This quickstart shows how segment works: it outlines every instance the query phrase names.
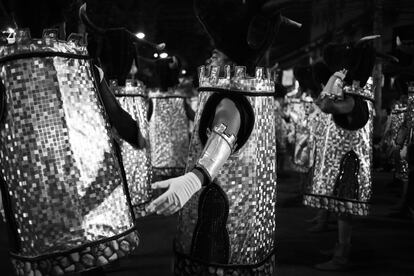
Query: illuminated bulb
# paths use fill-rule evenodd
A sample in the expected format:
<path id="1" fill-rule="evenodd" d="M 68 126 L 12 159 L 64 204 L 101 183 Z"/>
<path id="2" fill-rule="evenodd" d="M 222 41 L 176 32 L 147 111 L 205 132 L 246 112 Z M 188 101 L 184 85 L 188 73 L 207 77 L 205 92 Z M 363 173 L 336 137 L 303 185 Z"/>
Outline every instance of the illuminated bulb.
<path id="1" fill-rule="evenodd" d="M 159 55 L 161 59 L 162 58 L 167 58 L 168 56 L 169 55 L 165 52 L 164 52 Z"/>
<path id="2" fill-rule="evenodd" d="M 142 39 L 146 38 L 145 37 L 145 34 L 143 32 L 139 32 L 136 34 L 137 38 Z"/>
<path id="3" fill-rule="evenodd" d="M 185 69 L 184 68 L 181 72 L 183 76 L 184 75 L 187 73 Z"/>
<path id="4" fill-rule="evenodd" d="M 158 58 L 158 53 L 155 53 L 153 54 L 154 58 Z"/>

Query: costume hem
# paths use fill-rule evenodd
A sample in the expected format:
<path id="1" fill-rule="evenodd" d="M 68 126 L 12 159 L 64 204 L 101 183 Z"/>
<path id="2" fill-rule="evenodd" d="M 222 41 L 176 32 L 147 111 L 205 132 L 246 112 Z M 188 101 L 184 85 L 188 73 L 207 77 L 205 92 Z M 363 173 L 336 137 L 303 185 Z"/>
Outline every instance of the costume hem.
<path id="1" fill-rule="evenodd" d="M 337 213 L 345 213 L 353 215 L 362 216 L 367 216 L 369 213 L 370 203 L 353 200 L 351 200 L 329 196 L 310 194 L 304 194 L 303 204 L 310 207 L 324 209 Z"/>
<path id="2" fill-rule="evenodd" d="M 210 263 L 193 258 L 185 254 L 175 252 L 174 265 L 174 275 L 179 276 L 208 275 L 215 276 L 219 275 L 224 276 L 242 275 L 257 276 L 268 276 L 273 275 L 275 268 L 275 252 L 273 251 L 261 261 L 257 263 L 251 264 L 224 264 Z"/>
<path id="3" fill-rule="evenodd" d="M 139 236 L 137 231 L 134 227 L 112 238 L 102 240 L 84 245 L 77 248 L 58 253 L 54 253 L 43 256 L 29 257 L 16 255 L 11 252 L 11 261 L 17 276 L 30 275 L 42 276 L 51 275 L 62 275 L 70 273 L 77 273 L 106 265 L 120 258 L 130 254 L 139 244 Z"/>

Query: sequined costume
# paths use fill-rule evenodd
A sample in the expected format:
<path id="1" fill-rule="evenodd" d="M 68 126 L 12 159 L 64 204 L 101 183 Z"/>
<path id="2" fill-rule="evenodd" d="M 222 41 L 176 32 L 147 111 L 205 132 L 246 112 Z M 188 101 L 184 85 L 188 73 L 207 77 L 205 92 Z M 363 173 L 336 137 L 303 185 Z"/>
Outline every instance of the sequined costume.
<path id="1" fill-rule="evenodd" d="M 189 144 L 189 119 L 185 110 L 185 106 L 186 96 L 178 90 L 170 89 L 168 91 L 162 92 L 158 90 L 149 92 L 149 97 L 152 104 L 152 110 L 149 122 L 149 129 L 151 145 L 151 155 L 154 179 L 157 179 L 180 175 L 184 174 Z"/>
<path id="2" fill-rule="evenodd" d="M 363 216 L 369 214 L 369 201 L 371 197 L 371 187 L 372 181 L 371 176 L 373 117 L 374 113 L 373 98 L 372 79 L 370 78 L 365 86 L 361 89 L 358 84 L 344 87 L 344 93 L 351 95 L 356 95 L 363 98 L 368 105 L 369 117 L 367 122 L 364 127 L 356 130 L 348 130 L 339 126 L 333 119 L 333 115 L 321 112 L 320 116 L 320 120 L 316 129 L 315 137 L 316 141 L 316 156 L 313 171 L 313 182 L 304 197 L 304 204 L 308 206 L 325 209 L 339 213 L 344 213 Z"/>
<path id="3" fill-rule="evenodd" d="M 110 87 L 117 98 L 122 108 L 126 110 L 138 124 L 141 132 L 145 140 L 148 141 L 144 148 L 139 149 L 122 140 L 118 140 L 121 148 L 122 161 L 125 171 L 132 205 L 135 213 L 135 217 L 138 218 L 145 215 L 145 204 L 149 202 L 152 196 L 150 184 L 152 183 L 151 150 L 149 140 L 149 125 L 147 120 L 148 102 L 144 84 L 139 81 L 127 80 L 125 86 L 119 86 L 116 80 L 110 80 Z"/>
<path id="4" fill-rule="evenodd" d="M 4 88 L 2 92 L 6 103 L 1 113 L 0 136 L 0 158 L 1 186 L 4 199 L 4 206 L 10 237 L 12 262 L 17 275 L 60 275 L 87 270 L 106 264 L 130 253 L 138 244 L 138 234 L 134 226 L 130 203 L 125 192 L 125 180 L 122 176 L 119 160 L 114 147 L 112 134 L 104 109 L 99 99 L 93 76 L 93 72 L 86 48 L 78 43 L 79 36 L 70 36 L 68 41 L 56 40 L 57 30 L 45 30 L 43 39 L 31 39 L 28 30 L 18 30 L 15 43 L 0 46 L 0 77 Z"/>
<path id="5" fill-rule="evenodd" d="M 398 132 L 401 127 L 403 123 L 404 117 L 407 110 L 407 105 L 401 103 L 395 105 L 391 113 L 390 118 L 390 124 L 389 135 L 388 137 L 389 141 L 387 141 L 390 145 L 394 145 L 398 134 Z M 408 165 L 407 160 L 402 158 L 394 163 L 395 175 L 396 179 L 403 181 L 408 181 Z"/>
<path id="6" fill-rule="evenodd" d="M 230 78 L 230 68 L 225 69 L 228 77 L 218 78 L 219 67 L 213 67 L 209 76 L 202 66 L 200 74 L 199 106 L 195 119 L 195 127 L 191 142 L 187 171 L 194 167 L 204 147 L 202 140 L 207 130 L 202 127 L 204 119 L 210 116 L 215 107 L 211 104 L 219 97 L 229 93 L 239 98 L 243 98 L 254 114 L 254 121 L 250 135 L 240 149 L 230 156 L 213 182 L 193 196 L 180 212 L 178 235 L 175 244 L 176 258 L 175 273 L 179 275 L 271 275 L 274 268 L 276 184 L 276 156 L 274 83 L 264 76 L 262 68 L 256 69 L 256 77 L 250 78 L 245 76 L 245 68 L 236 66 L 234 78 Z M 210 254 L 215 255 L 209 257 L 221 262 L 205 261 L 204 256 Z M 210 252 L 222 252 L 216 254 Z"/>
<path id="7" fill-rule="evenodd" d="M 295 116 L 292 116 L 292 122 L 294 126 L 294 139 L 293 146 L 294 144 L 293 156 L 291 157 L 292 167 L 293 170 L 299 172 L 308 172 L 312 166 L 314 157 L 313 144 L 311 138 L 311 124 L 315 123 L 314 121 L 314 117 L 311 118 L 310 115 L 314 111 L 316 107 L 312 100 L 313 99 L 302 99 L 295 104 L 297 105 L 296 112 L 297 112 Z M 295 108 L 291 111 L 294 112 Z"/>

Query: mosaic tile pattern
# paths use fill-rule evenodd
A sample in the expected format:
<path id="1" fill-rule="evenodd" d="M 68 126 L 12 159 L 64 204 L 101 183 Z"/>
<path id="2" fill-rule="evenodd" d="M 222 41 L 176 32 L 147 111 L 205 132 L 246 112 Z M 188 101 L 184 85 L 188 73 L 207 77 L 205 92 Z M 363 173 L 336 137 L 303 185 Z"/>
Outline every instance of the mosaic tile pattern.
<path id="1" fill-rule="evenodd" d="M 135 148 L 125 141 L 119 141 L 121 149 L 122 160 L 125 171 L 132 203 L 136 218 L 146 215 L 145 206 L 152 199 L 152 191 L 151 186 L 152 178 L 151 155 L 150 143 L 148 142 L 145 148 L 139 149 Z M 126 86 L 122 87 L 111 84 L 111 88 L 118 100 L 121 106 L 138 122 L 139 128 L 146 141 L 149 141 L 149 125 L 147 119 L 148 106 L 143 84 L 131 86 L 127 80 Z"/>
<path id="2" fill-rule="evenodd" d="M 245 145 L 228 159 L 215 180 L 227 195 L 229 202 L 229 214 L 227 222 L 227 227 L 230 243 L 230 264 L 250 264 L 260 262 L 274 250 L 276 190 L 276 159 L 275 118 L 275 101 L 273 96 L 246 96 L 254 111 L 256 117 L 253 131 Z M 198 216 L 198 200 L 201 190 L 185 205 L 180 214 L 179 223 L 179 232 L 176 244 L 177 251 L 187 254 L 190 252 L 192 237 Z M 202 152 L 202 144 L 198 135 L 200 118 L 208 98 L 215 93 L 206 91 L 199 94 L 199 108 L 196 115 L 194 133 L 192 137 L 188 162 L 187 171 L 192 169 Z M 207 77 L 205 82 L 201 81 L 200 86 L 213 84 Z"/>
<path id="3" fill-rule="evenodd" d="M 372 102 L 367 101 L 370 115 L 369 119 L 365 126 L 359 130 L 353 131 L 343 129 L 336 125 L 331 115 L 323 113 L 320 114 L 320 120 L 315 130 L 316 150 L 313 179 L 311 186 L 308 188 L 307 193 L 304 199 L 304 204 L 313 207 L 327 209 L 333 212 L 343 213 L 347 213 L 355 215 L 367 215 L 372 191 L 371 187 L 372 183 L 371 175 L 372 155 L 372 143 L 373 121 L 374 107 Z M 358 198 L 347 199 L 343 198 L 334 198 L 333 194 L 336 180 L 340 172 L 340 163 L 343 156 L 352 150 L 355 152 L 360 161 L 358 177 Z"/>
<path id="4" fill-rule="evenodd" d="M 294 147 L 293 156 L 291 157 L 292 169 L 298 172 L 308 172 L 312 166 L 314 157 L 313 155 L 314 151 L 314 146 L 313 139 L 311 139 L 311 129 L 315 119 L 313 112 L 317 107 L 313 102 L 300 101 L 298 102 L 291 102 L 295 107 L 291 108 L 290 112 L 294 113 L 291 117 L 292 122 L 294 127 Z"/>
<path id="5" fill-rule="evenodd" d="M 407 110 L 407 106 L 400 104 L 394 107 L 391 113 L 390 118 L 390 133 L 388 139 L 388 143 L 391 144 L 395 143 L 398 133 L 400 129 L 403 124 L 405 114 Z M 406 159 L 402 159 L 396 164 L 394 164 L 395 173 L 395 177 L 403 181 L 408 181 L 408 164 Z"/>
<path id="6" fill-rule="evenodd" d="M 413 84 L 412 82 L 410 87 L 409 85 L 408 102 L 406 115 L 404 120 L 407 122 L 407 125 L 411 132 L 411 137 L 407 138 L 410 140 L 406 142 L 409 143 L 414 143 L 414 89 Z"/>
<path id="7" fill-rule="evenodd" d="M 41 276 L 52 275 L 63 275 L 92 269 L 97 266 L 103 266 L 121 258 L 129 254 L 136 249 L 140 239 L 135 231 L 118 239 L 108 240 L 104 242 L 79 249 L 72 253 L 68 252 L 40 260 L 21 259 L 21 258 L 12 256 L 12 262 L 16 275 L 20 276 L 31 275 Z"/>
<path id="8" fill-rule="evenodd" d="M 11 203 L 7 208 L 16 221 L 17 234 L 21 247 L 13 250 L 13 256 L 46 260 L 52 254 L 63 254 L 93 242 L 97 244 L 115 236 L 121 237 L 134 228 L 131 212 L 126 199 L 119 161 L 116 156 L 110 127 L 102 106 L 98 98 L 91 73 L 91 65 L 88 60 L 67 57 L 49 56 L 47 57 L 31 57 L 0 62 L 0 76 L 6 88 L 7 100 L 7 112 L 5 122 L 0 127 L 0 169 L 3 176 Z M 42 40 L 20 40 L 20 44 L 13 44 L 0 47 L 0 58 L 10 55 L 30 52 L 34 54 L 47 50 L 52 53 L 86 53 L 86 49 L 79 46 L 72 42 L 65 42 L 46 38 Z"/>
<path id="9" fill-rule="evenodd" d="M 151 155 L 154 178 L 165 176 L 176 176 L 184 174 L 187 159 L 189 143 L 189 122 L 184 107 L 185 98 L 176 91 L 158 92 L 150 92 L 149 97 L 153 105 L 153 112 L 149 123 L 150 127 Z"/>
<path id="10" fill-rule="evenodd" d="M 174 275 L 185 276 L 203 275 L 206 276 L 269 276 L 273 275 L 276 270 L 275 255 L 273 254 L 265 259 L 260 265 L 254 266 L 224 266 L 212 264 L 206 264 L 192 259 L 184 255 L 176 254 L 174 262 Z"/>

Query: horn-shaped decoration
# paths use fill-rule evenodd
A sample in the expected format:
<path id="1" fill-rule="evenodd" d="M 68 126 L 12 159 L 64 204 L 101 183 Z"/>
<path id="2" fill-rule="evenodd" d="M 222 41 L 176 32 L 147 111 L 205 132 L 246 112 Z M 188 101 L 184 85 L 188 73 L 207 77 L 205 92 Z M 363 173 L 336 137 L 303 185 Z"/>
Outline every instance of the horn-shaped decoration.
<path id="1" fill-rule="evenodd" d="M 302 26 L 302 24 L 300 23 L 283 16 L 279 17 L 281 18 L 281 23 L 287 26 L 293 26 L 291 27 L 301 28 Z"/>
<path id="2" fill-rule="evenodd" d="M 370 36 L 366 36 L 362 37 L 359 41 L 358 40 L 356 44 L 360 44 L 366 42 L 371 41 L 373 40 L 381 37 L 381 35 L 368 35 Z"/>
<path id="3" fill-rule="evenodd" d="M 105 35 L 108 31 L 122 30 L 128 34 L 132 40 L 133 41 L 138 43 L 139 44 L 145 44 L 150 46 L 154 48 L 159 51 L 163 50 L 166 46 L 166 44 L 164 43 L 157 44 L 144 39 L 140 39 L 128 30 L 124 28 L 113 28 L 105 29 L 97 26 L 91 21 L 87 15 L 86 8 L 86 3 L 85 3 L 80 7 L 79 12 L 79 16 L 83 24 L 88 28 L 97 33 L 101 35 Z"/>
<path id="4" fill-rule="evenodd" d="M 399 59 L 397 57 L 387 54 L 379 52 L 376 52 L 376 56 L 392 62 L 398 63 L 399 61 Z"/>

